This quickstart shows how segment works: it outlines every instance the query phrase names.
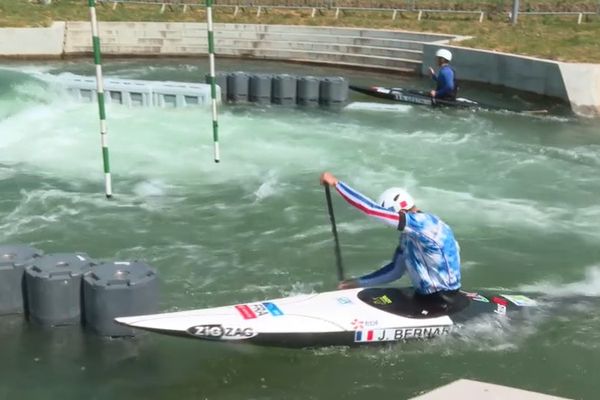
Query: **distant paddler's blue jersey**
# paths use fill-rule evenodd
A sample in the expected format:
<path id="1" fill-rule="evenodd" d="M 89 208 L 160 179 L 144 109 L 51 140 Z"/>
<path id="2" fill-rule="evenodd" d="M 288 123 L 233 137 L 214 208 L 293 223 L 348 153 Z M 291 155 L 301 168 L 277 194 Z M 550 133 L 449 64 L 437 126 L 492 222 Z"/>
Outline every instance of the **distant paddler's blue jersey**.
<path id="1" fill-rule="evenodd" d="M 403 212 L 405 218 L 401 218 L 399 213 L 383 208 L 372 200 L 340 181 L 336 186 L 338 193 L 350 204 L 365 213 L 401 230 L 400 242 L 394 254 L 393 261 L 373 273 L 361 277 L 357 280 L 361 286 L 372 286 L 387 283 L 400 278 L 406 271 L 416 291 L 421 294 L 428 294 L 444 291 L 460 289 L 461 283 L 459 246 L 450 227 L 435 215 L 423 212 Z M 402 220 L 405 226 L 398 226 Z"/>
<path id="2" fill-rule="evenodd" d="M 456 76 L 454 69 L 447 64 L 444 64 L 440 69 L 437 75 L 433 75 L 433 79 L 437 82 L 436 93 L 435 98 L 443 98 L 447 97 L 451 98 L 455 98 L 457 93 Z"/>

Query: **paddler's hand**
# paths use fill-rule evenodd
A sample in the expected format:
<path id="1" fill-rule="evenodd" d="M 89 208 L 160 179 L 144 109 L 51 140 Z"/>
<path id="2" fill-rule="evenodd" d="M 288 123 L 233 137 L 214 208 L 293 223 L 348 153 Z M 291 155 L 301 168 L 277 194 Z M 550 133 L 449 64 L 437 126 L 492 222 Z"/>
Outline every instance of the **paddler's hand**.
<path id="1" fill-rule="evenodd" d="M 350 289 L 359 287 L 358 281 L 354 279 L 350 279 L 342 281 L 338 284 L 338 289 Z"/>
<path id="2" fill-rule="evenodd" d="M 435 90 L 431 90 L 430 95 L 432 98 L 435 98 L 436 94 L 436 91 Z"/>
<path id="3" fill-rule="evenodd" d="M 333 186 L 337 185 L 338 181 L 338 179 L 332 174 L 328 172 L 323 172 L 320 177 L 320 181 L 321 185 L 326 185 Z"/>
<path id="4" fill-rule="evenodd" d="M 435 75 L 435 70 L 431 67 L 429 67 L 429 71 L 432 77 L 433 76 Z"/>

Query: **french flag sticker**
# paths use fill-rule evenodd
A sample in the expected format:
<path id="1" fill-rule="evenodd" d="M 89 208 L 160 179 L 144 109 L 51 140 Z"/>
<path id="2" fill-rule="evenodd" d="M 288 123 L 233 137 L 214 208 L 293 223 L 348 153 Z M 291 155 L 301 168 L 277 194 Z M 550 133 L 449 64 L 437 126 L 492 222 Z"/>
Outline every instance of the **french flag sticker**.
<path id="1" fill-rule="evenodd" d="M 235 307 L 244 319 L 253 319 L 257 318 L 256 314 L 252 311 L 248 305 L 236 305 Z"/>
<path id="2" fill-rule="evenodd" d="M 372 341 L 374 337 L 374 332 L 373 330 L 369 330 L 367 331 L 356 331 L 355 336 L 355 342 L 363 342 Z"/>

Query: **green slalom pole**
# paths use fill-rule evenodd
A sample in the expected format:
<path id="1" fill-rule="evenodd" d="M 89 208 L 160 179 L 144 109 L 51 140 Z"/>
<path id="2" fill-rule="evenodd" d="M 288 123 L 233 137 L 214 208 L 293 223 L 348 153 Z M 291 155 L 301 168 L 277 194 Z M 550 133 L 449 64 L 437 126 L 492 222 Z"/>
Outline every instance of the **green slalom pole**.
<path id="1" fill-rule="evenodd" d="M 94 59 L 96 69 L 97 97 L 99 110 L 102 153 L 105 182 L 105 193 L 107 198 L 112 198 L 112 187 L 107 139 L 107 134 L 106 117 L 104 91 L 101 61 L 101 56 L 99 32 L 96 14 L 96 0 L 88 0 L 88 4 L 90 9 L 90 13 Z"/>
<path id="2" fill-rule="evenodd" d="M 208 35 L 208 47 L 210 71 L 211 96 L 212 98 L 212 122 L 213 130 L 214 152 L 214 159 L 217 164 L 220 161 L 218 135 L 218 120 L 217 107 L 216 86 L 215 63 L 215 59 L 214 52 L 215 48 L 214 43 L 213 22 L 212 15 L 212 8 L 214 0 L 206 0 L 207 25 Z"/>

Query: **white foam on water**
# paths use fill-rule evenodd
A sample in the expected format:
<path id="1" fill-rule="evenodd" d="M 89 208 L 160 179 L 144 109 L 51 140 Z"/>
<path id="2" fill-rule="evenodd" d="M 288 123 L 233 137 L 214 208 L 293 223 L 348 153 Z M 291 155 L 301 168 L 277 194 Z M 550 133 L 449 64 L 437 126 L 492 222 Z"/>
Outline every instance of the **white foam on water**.
<path id="1" fill-rule="evenodd" d="M 146 180 L 136 184 L 133 188 L 133 193 L 138 196 L 142 198 L 153 197 L 158 197 L 163 196 L 169 191 L 169 186 L 164 181 L 158 180 Z"/>
<path id="2" fill-rule="evenodd" d="M 432 187 L 421 187 L 420 189 L 423 193 L 421 204 L 427 206 L 431 204 L 430 208 L 443 215 L 459 214 L 464 219 L 483 222 L 486 226 L 526 226 L 533 229 L 544 230 L 553 229 L 557 220 L 566 215 L 571 211 L 556 207 L 549 207 L 533 200 L 502 198 L 484 198 L 478 197 L 468 192 L 460 192 Z"/>
<path id="3" fill-rule="evenodd" d="M 10 66 L 8 65 L 0 66 L 0 71 L 4 70 L 9 71 L 22 73 L 35 76 L 38 75 L 45 75 L 43 74 L 52 75 L 48 73 L 55 68 L 52 64 L 46 64 L 26 65 L 22 65 L 18 64 L 20 65 Z"/>
<path id="4" fill-rule="evenodd" d="M 271 197 L 283 191 L 279 186 L 278 178 L 274 170 L 270 170 L 267 174 L 263 181 L 253 194 L 255 197 L 255 204 L 266 198 Z"/>
<path id="5" fill-rule="evenodd" d="M 161 214 L 167 209 L 176 207 L 181 198 L 157 196 L 162 201 L 149 201 L 156 191 L 158 186 L 151 186 L 143 188 L 133 187 L 140 192 L 136 194 L 121 193 L 109 201 L 97 193 L 81 192 L 75 189 L 65 190 L 50 187 L 30 190 L 21 189 L 19 201 L 12 210 L 0 216 L 0 241 L 6 241 L 13 237 L 44 230 L 56 224 L 89 224 L 90 215 L 81 216 L 80 214 L 86 210 L 94 210 L 94 215 L 110 214 L 119 210 L 125 211 L 130 210 Z"/>
<path id="6" fill-rule="evenodd" d="M 1 166 L 0 164 L 0 181 L 6 180 L 11 178 L 15 176 L 16 174 L 17 173 L 15 169 L 7 166 Z"/>
<path id="7" fill-rule="evenodd" d="M 460 192 L 431 187 L 420 187 L 419 205 L 440 215 L 461 215 L 461 223 L 467 223 L 476 225 L 483 224 L 489 228 L 500 227 L 512 228 L 516 227 L 529 229 L 544 233 L 553 232 L 559 230 L 590 240 L 600 240 L 600 228 L 597 223 L 600 213 L 600 206 L 596 206 L 573 208 L 566 208 L 559 204 L 554 205 L 537 200 L 509 198 L 485 198 L 476 196 L 468 192 Z"/>
<path id="8" fill-rule="evenodd" d="M 300 239 L 304 239 L 314 237 L 320 237 L 327 234 L 331 232 L 331 227 L 328 225 L 317 225 L 298 233 L 294 234 L 291 238 L 295 240 Z"/>
<path id="9" fill-rule="evenodd" d="M 377 221 L 365 218 L 361 215 L 356 215 L 357 218 L 351 221 L 347 222 L 341 222 L 337 223 L 337 228 L 340 233 L 353 234 L 365 233 L 371 231 L 378 231 L 387 229 L 393 233 L 398 233 L 395 229 Z"/>
<path id="10" fill-rule="evenodd" d="M 411 140 L 416 140 L 421 143 L 423 142 L 431 144 L 454 145 L 463 145 L 475 139 L 476 139 L 476 133 L 468 132 L 448 131 L 441 133 L 432 132 L 427 130 L 417 130 L 404 135 Z"/>
<path id="11" fill-rule="evenodd" d="M 210 131 L 210 111 L 202 109 L 166 110 L 133 109 L 117 106 L 108 108 L 108 138 L 112 170 L 118 174 L 131 176 L 158 177 L 181 183 L 200 178 L 205 182 L 220 182 L 230 180 L 247 180 L 249 175 L 259 179 L 267 171 L 275 166 L 279 171 L 290 172 L 312 167 L 314 159 L 325 159 L 323 150 L 314 147 L 301 138 L 293 147 L 277 138 L 276 134 L 298 136 L 296 121 L 286 122 L 284 132 L 276 133 L 270 125 L 270 117 L 258 118 L 242 117 L 225 112 L 221 116 L 221 153 L 222 163 L 217 165 L 212 160 L 212 135 Z M 99 131 L 95 105 L 59 102 L 48 105 L 36 105 L 0 121 L 0 130 L 7 133 L 0 136 L 0 162 L 10 165 L 19 163 L 27 172 L 61 176 L 67 179 L 96 179 L 101 172 L 102 165 L 99 141 Z M 323 127 L 313 126 L 318 131 L 323 131 Z M 264 191 L 257 196 L 265 195 Z"/>
<path id="12" fill-rule="evenodd" d="M 583 296 L 600 297 L 600 265 L 595 265 L 589 266 L 585 269 L 585 278 L 579 281 L 567 283 L 563 283 L 555 281 L 545 280 L 531 284 L 519 285 L 518 290 L 525 292 L 539 292 L 551 297 Z"/>
<path id="13" fill-rule="evenodd" d="M 51 189 L 47 190 L 37 190 L 29 192 L 21 189 L 22 200 L 12 211 L 0 217 L 0 242 L 4 242 L 9 241 L 11 237 L 29 233 L 44 229 L 49 226 L 60 222 L 65 219 L 76 216 L 81 212 L 76 208 L 70 207 L 56 199 L 62 199 L 64 195 L 62 191 Z M 38 210 L 44 210 L 41 214 Z"/>
<path id="14" fill-rule="evenodd" d="M 323 283 L 319 282 L 296 282 L 289 288 L 284 289 L 281 291 L 281 295 L 287 297 L 310 294 L 317 294 L 317 288 Z"/>

